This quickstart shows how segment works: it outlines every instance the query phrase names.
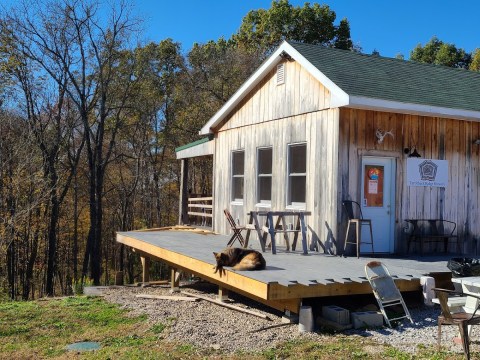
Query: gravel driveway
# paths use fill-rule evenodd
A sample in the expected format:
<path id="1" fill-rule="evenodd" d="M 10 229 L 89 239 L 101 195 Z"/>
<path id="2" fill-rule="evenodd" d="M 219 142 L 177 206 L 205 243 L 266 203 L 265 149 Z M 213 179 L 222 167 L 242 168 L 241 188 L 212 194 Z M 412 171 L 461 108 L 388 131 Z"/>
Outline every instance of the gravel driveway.
<path id="1" fill-rule="evenodd" d="M 262 305 L 235 294 L 230 294 L 234 305 L 268 315 L 271 321 L 223 307 L 203 300 L 192 302 L 136 298 L 136 294 L 171 295 L 169 287 L 165 286 L 145 287 L 111 287 L 103 290 L 103 296 L 107 301 L 120 304 L 122 308 L 129 309 L 133 315 L 147 314 L 149 321 L 153 324 L 161 323 L 168 325 L 164 338 L 171 340 L 194 344 L 198 347 L 219 349 L 229 352 L 237 350 L 258 351 L 273 347 L 282 342 L 295 339 L 310 339 L 321 343 L 323 337 L 333 336 L 322 332 L 308 333 L 300 333 L 296 324 L 282 324 L 282 314 Z M 406 321 L 393 329 L 383 328 L 368 330 L 348 330 L 343 333 L 349 336 L 363 336 L 382 344 L 386 343 L 404 351 L 415 353 L 417 346 L 436 346 L 437 336 L 437 325 L 436 318 L 439 312 L 439 306 L 431 307 L 422 307 L 410 309 L 414 324 Z M 181 288 L 192 293 L 196 293 L 216 299 L 216 286 L 201 282 Z M 461 346 L 453 343 L 452 339 L 457 333 L 456 327 L 444 326 L 442 344 L 457 352 L 462 352 Z M 478 340 L 480 333 L 479 327 L 474 327 L 471 337 L 473 341 L 470 349 L 479 352 L 480 348 Z"/>

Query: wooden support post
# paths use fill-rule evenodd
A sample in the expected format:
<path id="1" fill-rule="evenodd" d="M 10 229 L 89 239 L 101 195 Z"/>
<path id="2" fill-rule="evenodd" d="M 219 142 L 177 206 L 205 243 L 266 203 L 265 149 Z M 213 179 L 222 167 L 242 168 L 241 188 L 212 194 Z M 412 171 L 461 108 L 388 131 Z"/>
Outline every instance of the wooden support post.
<path id="1" fill-rule="evenodd" d="M 171 268 L 170 273 L 171 274 L 170 279 L 171 287 L 170 291 L 173 292 L 179 292 L 180 290 L 179 288 L 180 272 L 178 272 L 176 268 Z"/>
<path id="2" fill-rule="evenodd" d="M 142 271 L 142 280 L 143 284 L 148 284 L 149 282 L 149 276 L 150 262 L 150 258 L 142 256 L 141 255 Z"/>
<path id="3" fill-rule="evenodd" d="M 218 295 L 218 301 L 223 302 L 228 301 L 229 299 L 229 293 L 228 289 L 227 289 L 220 287 L 219 286 Z"/>
<path id="4" fill-rule="evenodd" d="M 181 173 L 180 186 L 179 209 L 179 225 L 189 224 L 188 217 L 188 159 L 181 159 Z"/>
<path id="5" fill-rule="evenodd" d="M 124 284 L 124 275 L 123 271 L 117 271 L 115 275 L 115 285 L 119 286 L 123 286 Z"/>

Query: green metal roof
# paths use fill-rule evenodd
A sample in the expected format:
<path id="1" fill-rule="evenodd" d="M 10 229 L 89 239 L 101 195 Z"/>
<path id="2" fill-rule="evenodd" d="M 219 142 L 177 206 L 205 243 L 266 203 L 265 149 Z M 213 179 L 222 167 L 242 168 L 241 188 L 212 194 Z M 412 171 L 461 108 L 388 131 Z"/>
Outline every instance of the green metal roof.
<path id="1" fill-rule="evenodd" d="M 179 152 L 179 151 L 187 149 L 207 142 L 213 139 L 213 136 L 208 136 L 193 142 L 183 145 L 179 147 L 175 148 L 175 152 Z"/>
<path id="2" fill-rule="evenodd" d="M 287 42 L 293 47 L 314 66 L 346 93 L 351 96 L 358 96 L 376 99 L 457 109 L 480 111 L 480 73 L 466 70 L 383 57 L 371 55 L 366 55 L 350 51 L 328 48 L 317 45 Z"/>

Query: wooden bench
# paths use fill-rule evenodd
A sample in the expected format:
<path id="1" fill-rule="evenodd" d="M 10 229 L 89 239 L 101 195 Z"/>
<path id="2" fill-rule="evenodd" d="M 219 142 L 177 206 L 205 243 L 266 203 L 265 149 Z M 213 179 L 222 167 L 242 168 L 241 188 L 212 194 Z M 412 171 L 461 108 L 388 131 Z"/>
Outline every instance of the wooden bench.
<path id="1" fill-rule="evenodd" d="M 456 223 L 452 221 L 437 219 L 409 219 L 405 221 L 410 225 L 407 229 L 407 236 L 408 246 L 407 253 L 410 252 L 411 245 L 414 241 L 420 243 L 420 255 L 423 255 L 424 242 L 443 242 L 444 246 L 444 252 L 447 253 L 449 240 L 454 240 L 456 243 L 458 252 L 458 236 L 454 234 L 456 227 Z"/>

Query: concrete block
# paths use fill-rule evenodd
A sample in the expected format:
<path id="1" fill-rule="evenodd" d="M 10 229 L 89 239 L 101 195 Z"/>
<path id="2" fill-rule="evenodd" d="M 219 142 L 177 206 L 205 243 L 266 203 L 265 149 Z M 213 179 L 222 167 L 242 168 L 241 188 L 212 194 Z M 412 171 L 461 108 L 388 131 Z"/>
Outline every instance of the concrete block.
<path id="1" fill-rule="evenodd" d="M 322 309 L 322 317 L 328 320 L 335 322 L 339 324 L 344 325 L 350 324 L 350 314 L 349 310 L 334 305 L 331 305 L 327 306 L 323 306 Z"/>
<path id="2" fill-rule="evenodd" d="M 352 312 L 351 316 L 354 329 L 369 327 L 383 327 L 383 316 L 380 312 L 374 311 L 365 311 L 363 312 Z"/>

